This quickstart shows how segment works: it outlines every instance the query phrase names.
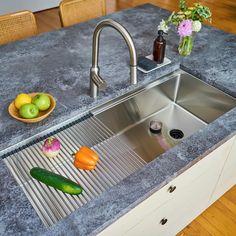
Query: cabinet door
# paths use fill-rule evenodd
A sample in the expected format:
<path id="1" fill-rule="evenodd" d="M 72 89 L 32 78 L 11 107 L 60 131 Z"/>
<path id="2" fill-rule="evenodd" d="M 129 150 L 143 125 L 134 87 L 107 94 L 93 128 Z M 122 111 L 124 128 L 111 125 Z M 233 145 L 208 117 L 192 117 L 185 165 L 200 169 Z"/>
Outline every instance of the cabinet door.
<path id="1" fill-rule="evenodd" d="M 233 141 L 234 141 L 231 149 L 229 153 L 222 171 L 217 185 L 214 192 L 209 204 L 210 205 L 219 198 L 227 191 L 236 184 L 236 138 L 235 136 Z"/>
<path id="2" fill-rule="evenodd" d="M 169 201 L 149 215 L 143 220 L 134 227 L 125 233 L 124 235 L 129 236 L 141 236 L 146 235 L 151 236 L 155 236 L 159 235 L 164 236 L 170 236 L 174 235 L 187 225 L 194 219 L 202 212 L 206 209 L 209 200 L 216 183 L 221 170 L 220 168 L 215 168 L 204 174 L 199 177 L 188 186 L 182 193 L 175 196 L 175 198 Z"/>

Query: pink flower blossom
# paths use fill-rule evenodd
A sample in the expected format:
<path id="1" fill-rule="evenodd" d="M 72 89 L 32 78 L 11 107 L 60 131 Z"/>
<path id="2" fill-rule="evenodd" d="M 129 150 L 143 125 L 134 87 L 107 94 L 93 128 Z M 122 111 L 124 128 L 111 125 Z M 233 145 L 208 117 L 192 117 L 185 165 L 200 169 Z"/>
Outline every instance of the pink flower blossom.
<path id="1" fill-rule="evenodd" d="M 190 36 L 192 33 L 192 20 L 184 20 L 179 24 L 178 28 L 178 32 L 181 37 L 183 37 Z"/>

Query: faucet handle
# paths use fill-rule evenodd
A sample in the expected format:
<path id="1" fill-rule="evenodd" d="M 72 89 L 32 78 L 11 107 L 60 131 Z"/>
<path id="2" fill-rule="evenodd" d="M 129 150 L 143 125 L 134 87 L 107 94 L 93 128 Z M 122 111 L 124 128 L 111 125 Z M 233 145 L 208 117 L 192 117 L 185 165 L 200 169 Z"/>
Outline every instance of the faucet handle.
<path id="1" fill-rule="evenodd" d="M 95 84 L 100 90 L 104 90 L 107 86 L 107 84 L 99 75 L 95 74 L 92 75 L 92 80 Z"/>

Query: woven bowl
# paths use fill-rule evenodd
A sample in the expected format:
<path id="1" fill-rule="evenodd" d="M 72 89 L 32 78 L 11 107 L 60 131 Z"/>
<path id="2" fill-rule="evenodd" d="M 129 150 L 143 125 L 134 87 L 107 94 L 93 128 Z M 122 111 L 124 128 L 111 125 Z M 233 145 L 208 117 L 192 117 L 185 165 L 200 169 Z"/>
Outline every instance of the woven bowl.
<path id="1" fill-rule="evenodd" d="M 17 108 L 15 107 L 14 102 L 15 101 L 12 101 L 8 108 L 9 115 L 16 119 L 23 122 L 28 123 L 35 123 L 40 121 L 44 119 L 55 109 L 56 103 L 55 99 L 49 94 L 45 94 L 49 96 L 51 104 L 48 110 L 44 111 L 40 111 L 38 116 L 35 118 L 30 119 L 26 119 L 21 117 Z M 31 93 L 27 95 L 31 95 L 29 96 L 33 97 L 39 93 Z"/>

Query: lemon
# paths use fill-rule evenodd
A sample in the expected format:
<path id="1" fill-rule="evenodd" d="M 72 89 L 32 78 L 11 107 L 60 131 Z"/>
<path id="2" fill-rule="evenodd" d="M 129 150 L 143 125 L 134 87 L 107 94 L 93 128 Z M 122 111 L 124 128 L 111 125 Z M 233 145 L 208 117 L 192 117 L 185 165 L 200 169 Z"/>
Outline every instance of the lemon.
<path id="1" fill-rule="evenodd" d="M 28 94 L 25 94 L 24 93 L 17 95 L 17 96 L 14 101 L 14 104 L 17 109 L 20 109 L 21 106 L 28 103 L 31 103 L 32 99 Z"/>

